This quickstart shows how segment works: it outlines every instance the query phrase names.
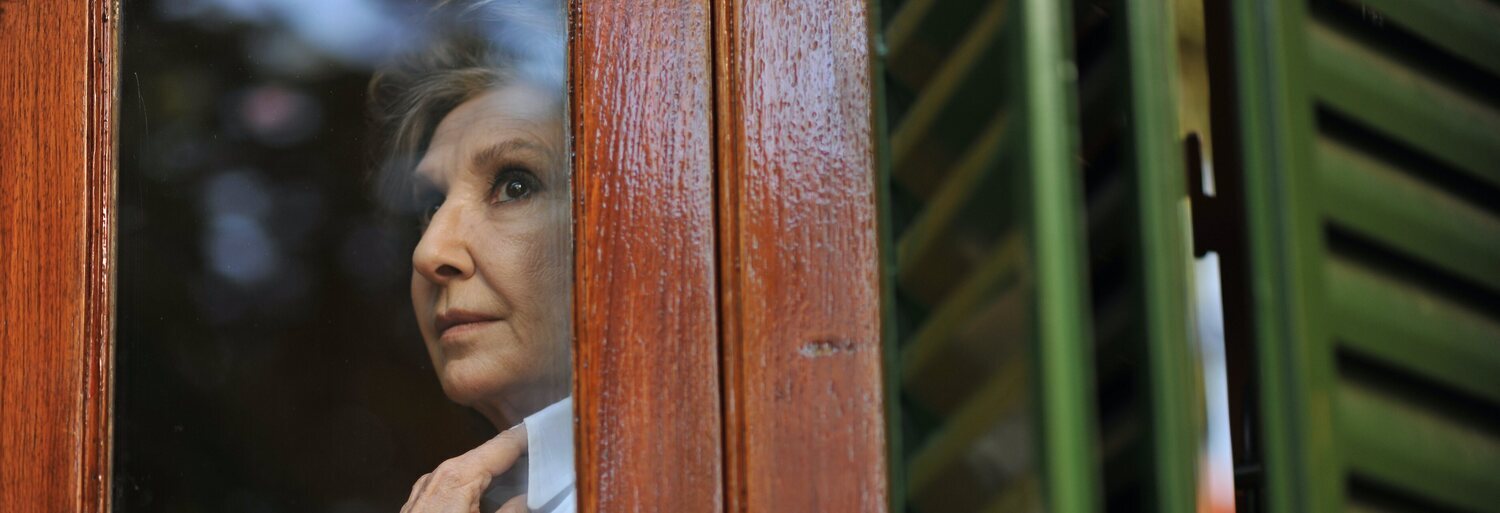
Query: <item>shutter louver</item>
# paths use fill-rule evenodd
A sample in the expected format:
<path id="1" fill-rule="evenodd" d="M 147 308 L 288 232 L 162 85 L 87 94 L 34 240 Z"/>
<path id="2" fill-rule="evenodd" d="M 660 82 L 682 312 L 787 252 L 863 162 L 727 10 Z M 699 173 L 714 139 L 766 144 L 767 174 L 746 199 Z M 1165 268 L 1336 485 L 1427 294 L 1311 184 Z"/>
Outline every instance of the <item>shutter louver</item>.
<path id="1" fill-rule="evenodd" d="M 1175 79 L 1170 11 L 1162 4 L 1109 1 L 1059 2 L 944 2 L 913 0 L 899 4 L 885 29 L 887 109 L 889 121 L 887 214 L 897 323 L 893 383 L 900 397 L 902 454 L 893 457 L 906 499 L 900 506 L 912 511 L 1093 511 L 1100 508 L 1187 511 L 1194 507 L 1201 393 L 1192 365 L 1185 201 L 1174 88 L 1156 88 Z"/>
<path id="2" fill-rule="evenodd" d="M 892 463 L 903 468 L 905 503 L 896 506 L 914 511 L 1094 511 L 1096 461 L 1091 399 L 1090 332 L 1087 307 L 1081 178 L 1075 159 L 1077 130 L 1073 107 L 1068 12 L 1051 0 L 952 2 L 913 0 L 900 4 L 885 29 L 889 125 L 887 202 L 899 356 L 892 367 L 900 397 L 903 447 Z"/>
<path id="3" fill-rule="evenodd" d="M 1402 1 L 1398 0 L 1281 0 L 1236 6 L 1237 55 L 1256 304 L 1270 511 L 1500 511 L 1500 216 L 1500 6 L 1485 0 Z"/>

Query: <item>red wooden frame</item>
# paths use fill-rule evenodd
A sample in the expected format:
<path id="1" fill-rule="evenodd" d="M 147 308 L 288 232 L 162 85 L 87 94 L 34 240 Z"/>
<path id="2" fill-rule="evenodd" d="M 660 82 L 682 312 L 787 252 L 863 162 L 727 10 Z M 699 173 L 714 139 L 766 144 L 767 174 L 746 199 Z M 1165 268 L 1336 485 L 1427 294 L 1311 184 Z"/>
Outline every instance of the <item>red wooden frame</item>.
<path id="1" fill-rule="evenodd" d="M 0 511 L 108 511 L 112 366 L 114 142 L 117 80 L 118 3 L 107 0 L 60 2 L 35 0 L 4 2 L 0 12 L 0 146 L 0 286 Z"/>
<path id="2" fill-rule="evenodd" d="M 714 241 L 711 58 L 709 42 L 710 12 L 707 0 L 625 0 L 616 2 L 574 1 L 571 59 L 575 187 L 575 405 L 578 417 L 577 469 L 581 511 L 659 511 L 708 512 L 721 510 L 719 386 Z"/>
<path id="3" fill-rule="evenodd" d="M 882 356 L 881 303 L 869 23 L 867 0 L 792 0 L 788 1 L 716 0 L 716 25 L 720 222 L 726 412 L 726 491 L 729 511 L 876 511 L 888 507 Z"/>

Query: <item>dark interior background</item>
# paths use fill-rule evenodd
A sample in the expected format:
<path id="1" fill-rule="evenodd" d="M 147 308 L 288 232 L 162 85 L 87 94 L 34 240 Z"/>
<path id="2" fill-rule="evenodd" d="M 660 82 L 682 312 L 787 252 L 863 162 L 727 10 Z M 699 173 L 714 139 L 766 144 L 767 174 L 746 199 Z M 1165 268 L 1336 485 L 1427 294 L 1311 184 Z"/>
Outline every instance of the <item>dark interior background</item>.
<path id="1" fill-rule="evenodd" d="M 129 0 L 125 4 L 120 140 L 118 290 L 114 494 L 116 512 L 397 511 L 417 477 L 489 436 L 492 430 L 476 415 L 447 401 L 437 383 L 415 327 L 408 300 L 409 256 L 414 234 L 379 215 L 364 177 L 371 164 L 364 90 L 374 64 L 412 38 L 419 7 L 401 1 L 368 0 Z"/>

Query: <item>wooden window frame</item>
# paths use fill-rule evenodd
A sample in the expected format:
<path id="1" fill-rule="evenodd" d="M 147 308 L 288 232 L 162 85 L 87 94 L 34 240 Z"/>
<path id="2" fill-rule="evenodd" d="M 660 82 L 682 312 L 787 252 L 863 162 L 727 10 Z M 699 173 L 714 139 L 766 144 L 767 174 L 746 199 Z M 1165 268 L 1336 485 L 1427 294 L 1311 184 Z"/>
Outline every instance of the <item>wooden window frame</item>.
<path id="1" fill-rule="evenodd" d="M 883 361 L 882 290 L 878 221 L 870 5 L 866 0 L 794 0 L 772 3 L 749 0 L 715 0 L 716 69 L 724 371 L 727 511 L 874 511 L 888 509 L 889 494 Z"/>
<path id="2" fill-rule="evenodd" d="M 864 0 L 794 0 L 775 10 L 744 0 L 571 1 L 571 98 L 575 175 L 575 394 L 581 511 L 845 511 L 887 508 L 880 279 L 870 70 L 869 3 Z M 0 91 L 0 239 L 5 250 L 0 295 L 0 511 L 110 511 L 116 171 L 120 0 L 15 0 L 0 6 Z M 754 66 L 759 63 L 813 74 L 794 80 Z M 802 99 L 794 108 L 778 103 L 778 96 Z"/>
<path id="3" fill-rule="evenodd" d="M 115 132 L 117 125 L 119 3 L 110 0 L 62 2 L 26 1 L 0 4 L 0 62 L 4 62 L 0 111 L 0 244 L 4 247 L 0 276 L 0 511 L 107 511 L 109 498 L 114 262 Z"/>

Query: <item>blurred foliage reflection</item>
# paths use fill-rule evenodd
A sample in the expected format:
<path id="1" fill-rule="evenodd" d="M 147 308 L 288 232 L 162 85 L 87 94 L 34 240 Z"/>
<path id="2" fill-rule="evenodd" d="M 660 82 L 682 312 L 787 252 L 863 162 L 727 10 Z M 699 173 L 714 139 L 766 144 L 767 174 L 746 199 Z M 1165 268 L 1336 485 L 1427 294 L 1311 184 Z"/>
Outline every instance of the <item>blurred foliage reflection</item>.
<path id="1" fill-rule="evenodd" d="M 444 399 L 412 319 L 408 295 L 410 232 L 381 221 L 364 178 L 370 165 L 364 91 L 374 64 L 408 40 L 419 6 L 384 0 L 141 0 L 126 2 L 121 110 L 118 315 L 114 501 L 116 511 L 395 511 L 416 477 L 487 438 L 491 429 L 478 416 Z"/>

